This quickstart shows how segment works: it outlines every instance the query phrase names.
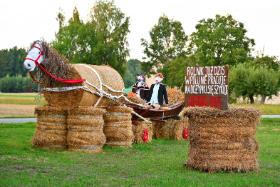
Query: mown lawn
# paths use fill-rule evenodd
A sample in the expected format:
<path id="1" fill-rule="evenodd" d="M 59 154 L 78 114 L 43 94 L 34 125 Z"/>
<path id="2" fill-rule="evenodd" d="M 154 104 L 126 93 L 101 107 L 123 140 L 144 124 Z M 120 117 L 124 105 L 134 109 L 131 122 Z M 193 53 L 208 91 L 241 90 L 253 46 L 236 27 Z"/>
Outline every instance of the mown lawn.
<path id="1" fill-rule="evenodd" d="M 32 105 L 41 104 L 45 102 L 43 98 L 43 94 L 40 98 L 37 93 L 0 93 L 0 104 L 9 104 L 26 105 Z"/>
<path id="2" fill-rule="evenodd" d="M 212 174 L 186 169 L 183 165 L 187 159 L 188 143 L 184 141 L 156 140 L 149 144 L 143 145 L 135 145 L 131 148 L 126 149 L 105 147 L 103 153 L 99 154 L 90 154 L 62 151 L 54 151 L 38 149 L 31 147 L 31 141 L 35 126 L 33 123 L 8 125 L 0 125 L 0 186 L 280 186 L 280 119 L 264 119 L 258 127 L 257 138 L 260 145 L 259 157 L 260 165 L 260 169 L 258 172 L 244 173 L 216 173 Z"/>

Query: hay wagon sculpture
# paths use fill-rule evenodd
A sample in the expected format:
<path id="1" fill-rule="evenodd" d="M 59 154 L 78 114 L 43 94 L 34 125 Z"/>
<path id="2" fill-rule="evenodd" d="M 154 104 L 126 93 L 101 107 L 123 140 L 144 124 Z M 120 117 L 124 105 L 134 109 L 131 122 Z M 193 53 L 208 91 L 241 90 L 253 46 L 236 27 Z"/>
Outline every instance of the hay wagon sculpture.
<path id="1" fill-rule="evenodd" d="M 134 140 L 139 143 L 151 141 L 152 137 L 152 127 L 151 123 L 139 114 L 143 114 L 140 110 L 147 110 L 140 105 L 129 100 L 123 93 L 124 83 L 122 78 L 117 71 L 108 66 L 101 66 L 82 64 L 70 64 L 68 60 L 59 54 L 45 42 L 41 41 L 35 41 L 32 45 L 24 62 L 24 66 L 29 72 L 34 82 L 40 85 L 40 92 L 42 92 L 47 103 L 47 106 L 37 107 L 35 111 L 38 119 L 38 125 L 33 140 L 35 146 L 43 147 L 68 148 L 72 150 L 77 150 L 91 152 L 100 152 L 104 144 L 115 146 L 131 146 Z M 168 110 L 163 110 L 155 111 L 149 110 L 148 113 L 153 114 L 151 117 L 158 117 L 163 116 L 168 117 L 178 115 L 183 106 L 183 102 Z M 142 121 L 138 120 L 134 121 L 134 128 L 132 124 L 132 112 L 134 117 L 143 119 Z"/>

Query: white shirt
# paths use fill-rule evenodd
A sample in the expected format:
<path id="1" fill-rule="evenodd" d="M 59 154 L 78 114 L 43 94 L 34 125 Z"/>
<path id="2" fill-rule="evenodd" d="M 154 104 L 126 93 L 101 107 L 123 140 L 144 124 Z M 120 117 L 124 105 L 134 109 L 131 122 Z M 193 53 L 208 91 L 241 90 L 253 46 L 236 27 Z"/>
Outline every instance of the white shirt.
<path id="1" fill-rule="evenodd" d="M 154 104 L 158 104 L 158 93 L 160 84 L 155 84 L 153 88 L 153 91 L 152 96 L 149 103 Z"/>

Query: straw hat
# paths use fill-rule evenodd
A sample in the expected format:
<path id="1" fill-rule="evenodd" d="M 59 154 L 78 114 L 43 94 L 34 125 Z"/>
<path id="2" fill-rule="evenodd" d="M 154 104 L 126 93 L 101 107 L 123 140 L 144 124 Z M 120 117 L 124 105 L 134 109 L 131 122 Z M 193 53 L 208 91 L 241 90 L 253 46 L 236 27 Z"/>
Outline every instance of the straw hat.
<path id="1" fill-rule="evenodd" d="M 162 73 L 157 73 L 155 77 L 159 77 L 163 79 L 164 77 Z"/>

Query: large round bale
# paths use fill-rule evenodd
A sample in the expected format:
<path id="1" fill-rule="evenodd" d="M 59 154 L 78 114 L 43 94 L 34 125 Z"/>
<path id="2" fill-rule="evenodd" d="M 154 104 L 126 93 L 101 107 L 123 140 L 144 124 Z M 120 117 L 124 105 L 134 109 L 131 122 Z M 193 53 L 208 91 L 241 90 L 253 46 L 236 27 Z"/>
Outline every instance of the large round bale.
<path id="1" fill-rule="evenodd" d="M 154 137 L 157 138 L 170 139 L 179 140 L 183 140 L 188 138 L 188 119 L 184 117 L 180 119 L 170 119 L 159 121 L 153 121 L 153 129 Z"/>
<path id="2" fill-rule="evenodd" d="M 79 107 L 69 111 L 67 122 L 68 130 L 67 139 L 68 149 L 70 150 L 86 152 L 93 153 L 97 153 L 102 151 L 102 148 L 106 141 L 106 138 L 103 132 L 103 126 L 104 124 L 103 115 L 106 111 L 103 109 L 91 107 Z"/>
<path id="3" fill-rule="evenodd" d="M 185 110 L 185 116 L 189 116 L 190 145 L 187 163 L 188 167 L 204 171 L 213 172 L 222 170 L 223 171 L 231 171 L 244 172 L 256 170 L 258 169 L 257 155 L 258 145 L 255 139 L 256 127 L 259 121 L 260 113 L 253 109 L 234 108 L 224 111 L 211 108 L 194 107 Z"/>
<path id="4" fill-rule="evenodd" d="M 67 143 L 66 138 L 67 133 L 66 116 L 66 112 L 67 111 L 60 109 L 54 107 L 44 106 L 42 107 L 38 107 L 35 109 L 35 113 L 37 116 L 37 125 L 35 133 L 33 139 L 32 143 L 33 145 L 38 147 L 55 148 L 66 148 Z"/>
<path id="5" fill-rule="evenodd" d="M 134 123 L 133 124 L 132 128 L 134 135 L 134 142 L 137 143 L 147 143 L 152 141 L 153 133 L 153 129 L 152 124 L 151 122 L 136 120 L 132 122 Z"/>
<path id="6" fill-rule="evenodd" d="M 73 85 L 75 86 L 85 86 L 89 88 L 94 92 L 98 92 L 98 89 L 106 92 L 114 96 L 118 96 L 122 94 L 121 92 L 124 88 L 124 83 L 122 78 L 118 72 L 114 69 L 108 66 L 101 66 L 81 64 L 74 64 L 72 70 L 72 76 L 76 79 L 83 79 L 87 80 L 90 84 L 85 82 L 81 85 Z M 98 102 L 99 102 L 98 106 L 105 107 L 109 105 L 111 101 L 104 97 L 99 101 L 99 96 L 91 93 L 82 88 L 78 89 L 67 91 L 62 91 L 58 92 L 50 91 L 45 91 L 44 96 L 49 105 L 59 107 L 63 106 L 65 108 L 73 108 L 79 106 L 92 106 Z M 69 87 L 74 87 L 71 84 Z"/>
<path id="7" fill-rule="evenodd" d="M 107 108 L 107 112 L 104 116 L 105 123 L 104 128 L 104 133 L 106 137 L 106 145 L 113 146 L 129 147 L 132 145 L 134 137 L 132 129 L 132 123 L 131 119 L 132 117 L 131 115 L 132 109 L 128 107 L 124 106 L 112 106 Z"/>

